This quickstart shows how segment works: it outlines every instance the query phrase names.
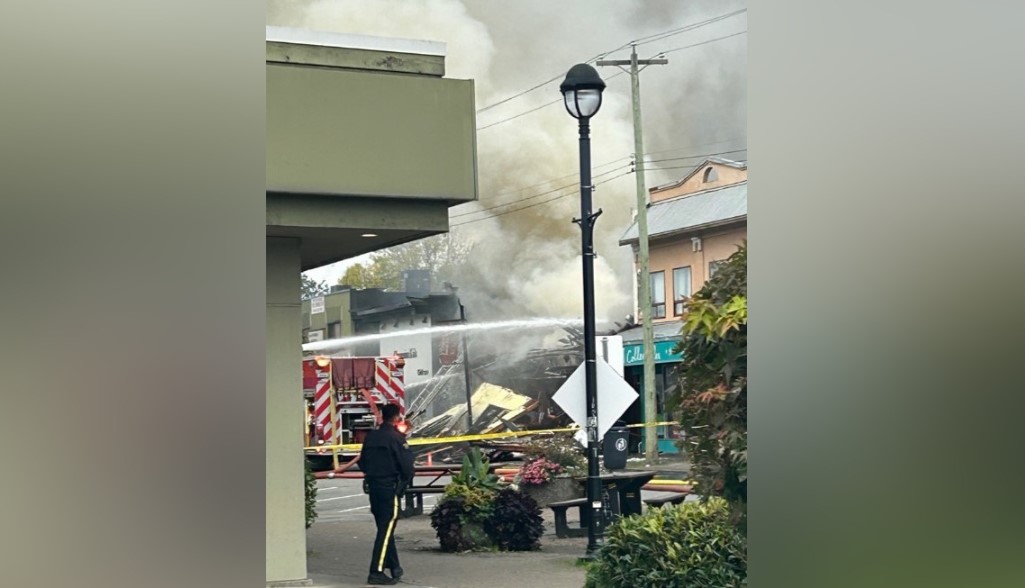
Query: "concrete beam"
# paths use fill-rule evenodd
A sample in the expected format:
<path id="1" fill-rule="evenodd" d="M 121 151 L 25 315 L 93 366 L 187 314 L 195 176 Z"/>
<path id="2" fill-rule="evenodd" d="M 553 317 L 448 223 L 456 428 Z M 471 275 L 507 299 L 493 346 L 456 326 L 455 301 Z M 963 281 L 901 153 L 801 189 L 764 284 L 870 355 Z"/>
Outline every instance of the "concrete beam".
<path id="1" fill-rule="evenodd" d="M 267 226 L 278 230 L 290 227 L 324 229 L 385 230 L 443 232 L 448 231 L 448 201 L 350 197 L 273 193 L 266 194 Z"/>

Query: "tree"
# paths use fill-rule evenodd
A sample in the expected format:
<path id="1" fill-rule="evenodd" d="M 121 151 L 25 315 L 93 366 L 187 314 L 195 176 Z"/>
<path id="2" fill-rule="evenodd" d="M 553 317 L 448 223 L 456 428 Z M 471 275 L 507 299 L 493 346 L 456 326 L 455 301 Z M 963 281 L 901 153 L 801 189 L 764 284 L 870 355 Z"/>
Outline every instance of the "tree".
<path id="1" fill-rule="evenodd" d="M 328 286 L 323 282 L 316 281 L 303 274 L 301 280 L 301 299 L 305 300 L 326 294 L 329 290 Z"/>
<path id="2" fill-rule="evenodd" d="M 392 247 L 375 253 L 367 264 L 356 264 L 349 267 L 337 283 L 359 288 L 383 288 L 397 291 L 402 289 L 402 271 L 409 269 L 417 269 L 430 270 L 434 285 L 439 285 L 446 281 L 457 282 L 460 271 L 464 266 L 472 249 L 472 243 L 447 233 Z"/>
<path id="3" fill-rule="evenodd" d="M 746 242 L 687 303 L 687 309 L 683 317 L 683 339 L 675 351 L 682 353 L 681 378 L 681 392 L 677 402 L 685 439 L 682 445 L 691 462 L 691 478 L 697 482 L 699 493 L 704 496 L 723 496 L 733 508 L 735 522 L 746 528 L 747 470 L 747 258 Z"/>

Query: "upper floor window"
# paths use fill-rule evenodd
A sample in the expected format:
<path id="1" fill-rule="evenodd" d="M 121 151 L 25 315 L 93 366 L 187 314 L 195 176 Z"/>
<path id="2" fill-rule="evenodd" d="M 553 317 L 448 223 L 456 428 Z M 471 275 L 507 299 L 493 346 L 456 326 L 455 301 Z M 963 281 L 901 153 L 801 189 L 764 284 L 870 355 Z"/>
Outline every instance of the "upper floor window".
<path id="1" fill-rule="evenodd" d="M 683 300 L 691 295 L 691 267 L 673 268 L 674 313 L 674 316 L 681 316 L 684 312 L 685 305 Z"/>
<path id="2" fill-rule="evenodd" d="M 706 183 L 717 181 L 719 179 L 716 170 L 710 166 L 704 172 L 703 178 L 703 182 Z"/>
<path id="3" fill-rule="evenodd" d="M 650 273 L 651 296 L 652 306 L 652 318 L 657 319 L 665 318 L 666 314 L 665 293 L 665 271 Z"/>

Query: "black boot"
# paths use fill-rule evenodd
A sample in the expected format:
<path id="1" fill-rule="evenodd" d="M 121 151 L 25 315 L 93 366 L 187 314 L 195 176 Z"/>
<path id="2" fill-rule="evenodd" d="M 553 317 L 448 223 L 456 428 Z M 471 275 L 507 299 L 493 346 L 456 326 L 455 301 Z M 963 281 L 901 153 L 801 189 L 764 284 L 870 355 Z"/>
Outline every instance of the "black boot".
<path id="1" fill-rule="evenodd" d="M 391 575 L 393 579 L 398 580 L 402 577 L 404 572 L 402 568 L 399 567 L 391 569 Z"/>
<path id="2" fill-rule="evenodd" d="M 368 577 L 367 583 L 373 585 L 393 585 L 397 583 L 397 580 L 389 577 L 383 573 L 377 572 L 371 572 Z"/>

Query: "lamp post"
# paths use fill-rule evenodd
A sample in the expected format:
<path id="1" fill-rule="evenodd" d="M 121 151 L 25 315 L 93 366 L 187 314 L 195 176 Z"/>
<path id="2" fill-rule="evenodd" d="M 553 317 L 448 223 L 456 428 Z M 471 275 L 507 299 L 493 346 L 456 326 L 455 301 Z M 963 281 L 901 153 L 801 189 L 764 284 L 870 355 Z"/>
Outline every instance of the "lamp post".
<path id="1" fill-rule="evenodd" d="M 598 420 L 596 368 L 596 349 L 593 258 L 593 229 L 595 221 L 602 211 L 592 213 L 589 120 L 600 108 L 605 84 L 594 68 L 586 64 L 577 64 L 570 69 L 560 87 L 567 112 L 579 121 L 579 138 L 581 201 L 581 217 L 573 220 L 580 225 L 582 250 L 585 372 L 587 454 L 588 474 L 586 490 L 587 506 L 590 510 L 586 558 L 593 557 L 603 543 L 605 522 L 603 515 L 598 459 Z"/>

